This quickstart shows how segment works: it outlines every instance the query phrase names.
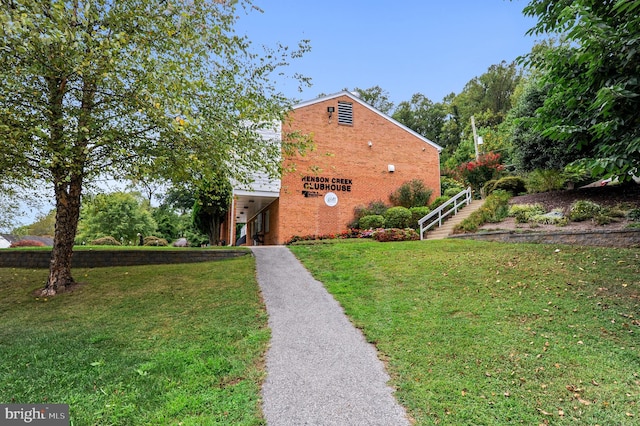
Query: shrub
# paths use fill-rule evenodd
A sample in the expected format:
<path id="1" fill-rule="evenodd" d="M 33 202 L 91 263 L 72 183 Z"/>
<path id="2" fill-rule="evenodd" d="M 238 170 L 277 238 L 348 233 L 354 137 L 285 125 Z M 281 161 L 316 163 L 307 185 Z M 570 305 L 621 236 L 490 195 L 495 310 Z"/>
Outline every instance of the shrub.
<path id="1" fill-rule="evenodd" d="M 398 207 L 393 207 L 387 210 L 384 216 L 385 218 L 385 226 L 392 228 L 406 228 L 410 225 L 412 217 L 411 211 L 407 208 L 400 206 L 396 206 Z"/>
<path id="2" fill-rule="evenodd" d="M 349 229 L 337 234 L 311 235 L 301 236 L 295 236 L 286 242 L 287 245 L 300 242 L 304 243 L 328 240 L 358 238 L 371 238 L 375 231 L 371 230 L 365 230 L 363 231 L 355 229 Z"/>
<path id="3" fill-rule="evenodd" d="M 148 236 L 143 239 L 144 246 L 168 246 L 168 242 L 166 239 L 155 237 L 157 236 Z"/>
<path id="4" fill-rule="evenodd" d="M 104 237 L 98 238 L 90 242 L 91 245 L 97 245 L 116 246 L 120 246 L 121 244 L 120 242 L 113 237 L 109 236 Z"/>
<path id="5" fill-rule="evenodd" d="M 185 238 L 179 238 L 174 242 L 173 241 L 172 246 L 175 247 L 188 247 L 189 245 L 189 243 L 187 239 Z"/>
<path id="6" fill-rule="evenodd" d="M 451 198 L 455 196 L 459 193 L 465 189 L 461 187 L 452 187 L 443 192 L 443 196 L 448 197 L 446 198 Z"/>
<path id="7" fill-rule="evenodd" d="M 493 179 L 486 182 L 485 183 L 482 188 L 481 191 L 482 196 L 485 197 L 490 194 L 493 190 L 498 180 Z"/>
<path id="8" fill-rule="evenodd" d="M 418 221 L 423 217 L 427 215 L 431 211 L 430 208 L 425 206 L 426 207 L 414 207 L 410 208 L 411 216 L 412 214 L 411 220 L 410 227 L 414 229 L 418 229 L 419 227 Z"/>
<path id="9" fill-rule="evenodd" d="M 384 216 L 380 215 L 369 215 L 362 217 L 359 221 L 359 225 L 360 229 L 368 229 L 383 228 L 385 225 L 385 220 Z"/>
<path id="10" fill-rule="evenodd" d="M 528 192 L 533 193 L 547 192 L 557 190 L 564 188 L 566 181 L 564 174 L 560 171 L 556 170 L 548 170 L 536 169 L 527 176 L 526 183 L 526 188 Z"/>
<path id="11" fill-rule="evenodd" d="M 450 199 L 452 197 L 448 197 L 443 195 L 436 198 L 429 206 L 430 209 L 433 210 L 437 209 L 439 207 Z"/>
<path id="12" fill-rule="evenodd" d="M 631 210 L 627 213 L 627 218 L 632 221 L 639 222 L 640 222 L 640 208 L 636 208 Z"/>
<path id="13" fill-rule="evenodd" d="M 504 191 L 496 190 L 485 199 L 482 207 L 474 212 L 467 218 L 457 225 L 454 229 L 454 233 L 471 232 L 476 232 L 479 227 L 485 223 L 499 222 L 507 216 L 509 210 L 508 205 L 508 201 L 511 197 L 511 193 Z"/>
<path id="14" fill-rule="evenodd" d="M 602 207 L 596 203 L 586 200 L 577 200 L 570 208 L 568 218 L 573 221 L 584 221 L 590 219 L 592 219 L 599 214 L 602 213 Z"/>
<path id="15" fill-rule="evenodd" d="M 624 210 L 619 206 L 617 206 L 606 209 L 606 214 L 611 218 L 623 218 L 627 217 L 627 212 Z"/>
<path id="16" fill-rule="evenodd" d="M 492 179 L 496 179 L 504 168 L 504 167 L 501 163 L 500 154 L 490 152 L 483 155 L 476 161 L 472 161 L 462 164 L 457 168 L 457 172 L 464 180 L 467 183 L 477 190 L 481 189 L 486 182 Z"/>
<path id="17" fill-rule="evenodd" d="M 10 246 L 10 248 L 25 247 L 42 247 L 46 246 L 46 244 L 42 242 L 37 240 L 36 240 L 25 239 L 13 242 Z"/>
<path id="18" fill-rule="evenodd" d="M 601 226 L 604 225 L 611 223 L 614 219 L 612 217 L 606 214 L 600 213 L 602 214 L 597 214 L 593 219 L 595 223 Z"/>
<path id="19" fill-rule="evenodd" d="M 441 176 L 440 182 L 441 186 L 441 194 L 446 195 L 447 191 L 455 189 L 458 190 L 452 195 L 455 195 L 464 189 L 464 183 L 453 178 L 446 176 Z"/>
<path id="20" fill-rule="evenodd" d="M 425 187 L 424 182 L 418 179 L 415 179 L 404 183 L 395 191 L 389 196 L 391 203 L 395 206 L 401 206 L 406 208 L 423 206 L 427 205 L 433 191 Z"/>
<path id="21" fill-rule="evenodd" d="M 508 215 L 510 217 L 514 217 L 517 224 L 518 223 L 527 223 L 533 216 L 545 214 L 545 210 L 542 205 L 538 204 L 517 204 L 513 205 L 509 208 Z"/>
<path id="22" fill-rule="evenodd" d="M 516 176 L 506 176 L 494 182 L 491 187 L 484 191 L 484 195 L 486 196 L 496 190 L 503 190 L 509 192 L 513 195 L 518 195 L 527 191 L 525 181 L 523 178 Z M 488 183 L 493 181 L 489 181 Z"/>
<path id="23" fill-rule="evenodd" d="M 419 240 L 420 238 L 417 232 L 410 228 L 401 229 L 393 228 L 383 229 L 377 230 L 373 233 L 372 237 L 377 241 L 381 242 L 400 241 L 410 241 Z"/>
<path id="24" fill-rule="evenodd" d="M 371 202 L 366 206 L 362 205 L 354 208 L 354 218 L 351 223 L 347 224 L 349 228 L 354 228 L 358 229 L 363 227 L 359 224 L 359 220 L 363 217 L 371 215 L 383 215 L 389 207 L 385 203 L 380 200 Z"/>
<path id="25" fill-rule="evenodd" d="M 532 215 L 529 219 L 531 222 L 539 224 L 547 224 L 552 225 L 565 226 L 568 221 L 561 210 L 556 209 L 548 213 L 544 213 L 536 214 Z"/>

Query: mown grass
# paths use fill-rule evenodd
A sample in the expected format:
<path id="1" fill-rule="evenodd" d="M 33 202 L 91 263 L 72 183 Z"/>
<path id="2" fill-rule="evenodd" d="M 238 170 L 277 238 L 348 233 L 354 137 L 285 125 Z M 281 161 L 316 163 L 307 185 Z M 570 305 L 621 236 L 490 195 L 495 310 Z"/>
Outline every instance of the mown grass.
<path id="1" fill-rule="evenodd" d="M 638 249 L 588 248 L 544 245 L 521 245 L 445 240 L 430 242 L 336 244 L 292 246 L 292 250 L 338 300 L 352 320 L 377 347 L 388 366 L 399 402 L 405 406 L 418 425 L 444 424 L 453 425 L 551 424 L 632 425 L 640 421 L 640 253 Z"/>
<path id="2" fill-rule="evenodd" d="M 69 403 L 72 424 L 79 425 L 202 425 L 225 424 L 255 425 L 264 423 L 259 404 L 260 386 L 265 373 L 261 362 L 269 339 L 266 316 L 255 280 L 253 258 L 247 257 L 199 264 L 78 269 L 73 272 L 77 280 L 86 283 L 72 292 L 49 299 L 36 298 L 30 293 L 44 284 L 47 270 L 0 269 L 0 403 Z"/>

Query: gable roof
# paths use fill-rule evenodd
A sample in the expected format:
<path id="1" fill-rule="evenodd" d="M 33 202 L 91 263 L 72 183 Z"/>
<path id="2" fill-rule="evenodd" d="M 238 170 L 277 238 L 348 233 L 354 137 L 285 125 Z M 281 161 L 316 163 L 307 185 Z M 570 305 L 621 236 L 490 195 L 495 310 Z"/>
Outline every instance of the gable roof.
<path id="1" fill-rule="evenodd" d="M 433 147 L 439 152 L 441 152 L 443 148 L 425 137 L 414 131 L 387 115 L 365 102 L 357 96 L 348 91 L 342 91 L 337 93 L 320 97 L 315 99 L 299 103 L 293 106 L 294 110 L 312 105 L 318 103 L 344 96 L 349 97 L 350 99 L 368 109 L 374 113 L 385 119 Z"/>
<path id="2" fill-rule="evenodd" d="M 37 241 L 41 242 L 47 246 L 53 246 L 53 238 L 46 236 L 29 236 L 31 235 L 23 236 L 19 236 L 11 234 L 0 234 L 1 238 L 6 241 L 10 244 L 23 240 L 30 240 Z"/>

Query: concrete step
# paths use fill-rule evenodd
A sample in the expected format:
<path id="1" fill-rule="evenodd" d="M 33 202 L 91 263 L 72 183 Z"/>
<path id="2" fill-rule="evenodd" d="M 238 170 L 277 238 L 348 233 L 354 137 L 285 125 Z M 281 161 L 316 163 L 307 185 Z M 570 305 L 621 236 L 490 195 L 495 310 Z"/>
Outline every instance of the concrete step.
<path id="1" fill-rule="evenodd" d="M 482 206 L 485 200 L 472 200 L 471 204 L 462 208 L 456 215 L 447 217 L 446 220 L 441 227 L 433 228 L 426 233 L 425 234 L 425 239 L 432 240 L 447 238 L 453 231 L 454 227 L 468 217 Z"/>

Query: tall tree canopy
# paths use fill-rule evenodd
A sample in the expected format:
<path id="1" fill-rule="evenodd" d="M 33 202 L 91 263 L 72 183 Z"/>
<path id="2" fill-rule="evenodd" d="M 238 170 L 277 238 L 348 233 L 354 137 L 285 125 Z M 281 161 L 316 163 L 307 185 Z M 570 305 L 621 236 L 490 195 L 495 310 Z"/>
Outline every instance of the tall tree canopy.
<path id="1" fill-rule="evenodd" d="M 448 97 L 444 103 L 449 112 L 449 117 L 443 129 L 443 139 L 448 141 L 443 157 L 444 164 L 449 168 L 454 168 L 459 163 L 469 161 L 475 155 L 473 136 L 470 117 L 474 117 L 478 132 L 485 140 L 485 149 L 504 149 L 505 141 L 500 139 L 498 130 L 512 106 L 512 100 L 523 74 L 514 61 L 510 63 L 503 61 L 501 63 L 492 65 L 480 76 L 474 78 L 467 83 L 460 94 Z"/>
<path id="2" fill-rule="evenodd" d="M 434 142 L 441 144 L 441 135 L 447 116 L 447 111 L 444 105 L 440 103 L 435 104 L 428 98 L 422 94 L 418 93 L 412 95 L 411 101 L 404 101 L 399 104 L 392 117 L 411 129 Z"/>
<path id="3" fill-rule="evenodd" d="M 389 94 L 387 91 L 376 85 L 367 89 L 355 88 L 352 92 L 356 92 L 361 99 L 378 110 L 386 114 L 391 114 L 394 107 L 393 103 L 389 98 Z"/>
<path id="4" fill-rule="evenodd" d="M 250 169 L 262 169 L 273 174 L 278 172 L 280 151 L 277 143 L 263 143 L 257 132 L 260 128 L 282 118 L 289 105 L 288 100 L 276 92 L 270 79 L 273 72 L 308 49 L 303 41 L 295 51 L 282 47 L 259 54 L 252 50 L 249 40 L 234 33 L 233 28 L 239 9 L 253 9 L 250 0 L 0 0 L 0 128 L 0 179 L 45 180 L 53 187 L 56 204 L 56 228 L 49 278 L 43 294 L 52 295 L 74 281 L 71 275 L 71 254 L 78 221 L 83 187 L 100 175 L 136 177 L 150 175 L 184 181 L 222 169 L 239 179 Z"/>
<path id="5" fill-rule="evenodd" d="M 137 235 L 149 236 L 156 230 L 157 225 L 152 216 L 148 202 L 138 193 L 115 192 L 108 194 L 99 194 L 93 197 L 85 197 L 81 211 L 81 218 L 77 240 L 81 242 L 86 242 L 103 237 L 110 236 L 126 244 L 137 244 L 138 240 Z"/>
<path id="6" fill-rule="evenodd" d="M 559 35 L 567 41 L 545 51 L 541 54 L 531 54 L 528 59 L 531 65 L 540 71 L 542 85 L 548 85 L 549 90 L 543 105 L 537 112 L 535 130 L 555 141 L 561 141 L 579 153 L 575 158 L 590 169 L 595 176 L 616 175 L 623 179 L 629 179 L 631 174 L 640 175 L 640 155 L 640 0 L 532 0 L 524 10 L 525 14 L 538 18 L 538 23 L 530 32 L 536 34 L 550 33 Z"/>

